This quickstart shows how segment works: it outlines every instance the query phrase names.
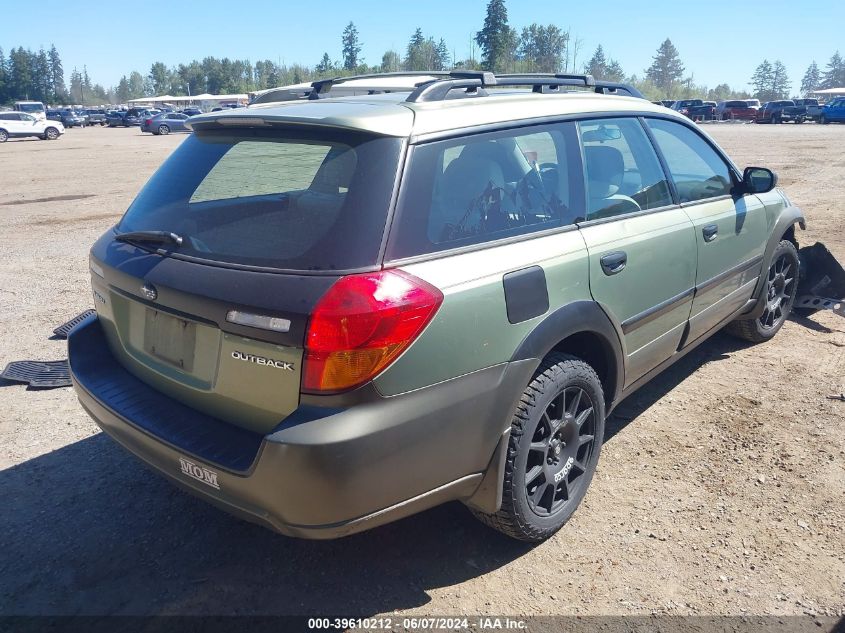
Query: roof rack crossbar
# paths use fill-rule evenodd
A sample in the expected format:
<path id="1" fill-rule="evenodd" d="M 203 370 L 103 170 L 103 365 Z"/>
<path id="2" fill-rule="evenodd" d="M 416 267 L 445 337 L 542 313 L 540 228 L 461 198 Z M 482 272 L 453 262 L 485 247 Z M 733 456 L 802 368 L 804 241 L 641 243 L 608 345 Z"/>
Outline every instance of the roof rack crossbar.
<path id="1" fill-rule="evenodd" d="M 467 88 L 484 88 L 492 86 L 531 86 L 535 93 L 553 92 L 562 86 L 570 86 L 591 88 L 598 94 L 612 94 L 623 92 L 635 97 L 644 98 L 638 90 L 627 84 L 594 79 L 593 75 L 585 74 L 540 73 L 506 74 L 497 75 L 483 71 L 452 71 L 444 76 L 421 85 L 407 98 L 407 102 L 436 101 L 446 99 L 451 90 Z M 471 84 L 466 82 L 477 82 Z"/>
<path id="2" fill-rule="evenodd" d="M 354 80 L 379 79 L 387 77 L 429 77 L 433 76 L 447 78 L 451 75 L 448 71 L 401 71 L 397 72 L 379 73 L 343 76 L 319 80 L 312 82 L 312 90 L 308 99 L 318 99 L 323 95 L 331 90 L 332 86 Z"/>
<path id="3" fill-rule="evenodd" d="M 503 80 L 510 82 L 515 82 L 506 85 L 582 85 L 586 87 L 592 87 L 597 83 L 591 74 L 541 73 L 519 73 L 517 74 L 500 74 L 495 77 L 501 86 Z M 558 82 L 572 82 L 570 83 L 559 83 L 555 84 L 556 80 Z"/>

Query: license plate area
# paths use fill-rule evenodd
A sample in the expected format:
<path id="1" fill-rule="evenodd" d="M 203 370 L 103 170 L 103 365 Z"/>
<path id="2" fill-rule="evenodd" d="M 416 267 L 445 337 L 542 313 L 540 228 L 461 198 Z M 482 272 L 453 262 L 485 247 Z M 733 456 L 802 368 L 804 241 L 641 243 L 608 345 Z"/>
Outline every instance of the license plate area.
<path id="1" fill-rule="evenodd" d="M 185 372 L 193 373 L 196 342 L 196 324 L 192 322 L 155 310 L 147 308 L 145 312 L 144 343 L 144 351 L 151 356 L 167 363 Z"/>

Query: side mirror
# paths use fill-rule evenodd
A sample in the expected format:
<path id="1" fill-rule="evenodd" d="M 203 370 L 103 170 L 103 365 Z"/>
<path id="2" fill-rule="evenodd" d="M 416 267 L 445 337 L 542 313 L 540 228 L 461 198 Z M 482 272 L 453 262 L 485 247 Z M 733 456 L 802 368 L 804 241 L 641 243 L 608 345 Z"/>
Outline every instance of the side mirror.
<path id="1" fill-rule="evenodd" d="M 768 168 L 760 167 L 748 167 L 744 170 L 743 177 L 743 184 L 747 193 L 759 194 L 768 192 L 776 187 L 778 180 L 777 174 Z"/>

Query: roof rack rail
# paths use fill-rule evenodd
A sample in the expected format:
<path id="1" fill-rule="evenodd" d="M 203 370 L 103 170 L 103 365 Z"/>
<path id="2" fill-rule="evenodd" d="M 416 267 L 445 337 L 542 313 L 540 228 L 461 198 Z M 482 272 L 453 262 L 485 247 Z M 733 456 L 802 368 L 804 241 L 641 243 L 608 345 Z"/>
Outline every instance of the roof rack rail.
<path id="1" fill-rule="evenodd" d="M 588 87 L 600 94 L 615 94 L 622 92 L 634 97 L 645 98 L 635 87 L 622 83 L 596 80 L 590 74 L 561 74 L 541 73 L 519 74 L 495 74 L 482 71 L 454 71 L 440 79 L 436 79 L 422 84 L 408 96 L 406 102 L 423 102 L 445 100 L 453 89 L 466 89 L 469 94 L 479 94 L 478 89 L 493 86 L 531 86 L 534 93 L 554 93 L 562 86 Z"/>
<path id="2" fill-rule="evenodd" d="M 329 92 L 333 86 L 354 80 L 378 79 L 382 79 L 386 77 L 439 77 L 448 78 L 450 74 L 448 71 L 401 71 L 395 72 L 353 75 L 337 77 L 319 80 L 312 82 L 312 90 L 308 98 L 312 100 L 324 98 L 320 96 Z"/>

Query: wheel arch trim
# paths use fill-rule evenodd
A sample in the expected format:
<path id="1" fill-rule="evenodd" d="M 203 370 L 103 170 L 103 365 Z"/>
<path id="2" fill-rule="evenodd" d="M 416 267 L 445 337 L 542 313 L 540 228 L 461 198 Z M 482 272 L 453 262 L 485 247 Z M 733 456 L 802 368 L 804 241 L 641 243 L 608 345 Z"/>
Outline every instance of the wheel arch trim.
<path id="1" fill-rule="evenodd" d="M 774 252 L 778 245 L 790 232 L 794 232 L 794 227 L 797 223 L 801 230 L 806 230 L 806 219 L 800 208 L 793 206 L 787 206 L 782 211 L 775 223 L 763 253 L 761 272 L 752 297 L 756 297 L 756 302 L 751 310 L 742 315 L 742 319 L 755 319 L 760 317 L 765 309 L 766 299 L 762 292 L 767 278 L 764 272 L 768 270 L 771 265 Z"/>
<path id="2" fill-rule="evenodd" d="M 601 351 L 608 370 L 602 381 L 606 390 L 605 397 L 608 412 L 616 401 L 624 384 L 624 354 L 621 334 L 599 304 L 590 300 L 579 300 L 564 305 L 551 312 L 524 338 L 511 357 L 511 361 L 534 359 L 541 360 L 566 340 L 579 335 L 589 335 L 597 338 L 601 344 Z"/>

